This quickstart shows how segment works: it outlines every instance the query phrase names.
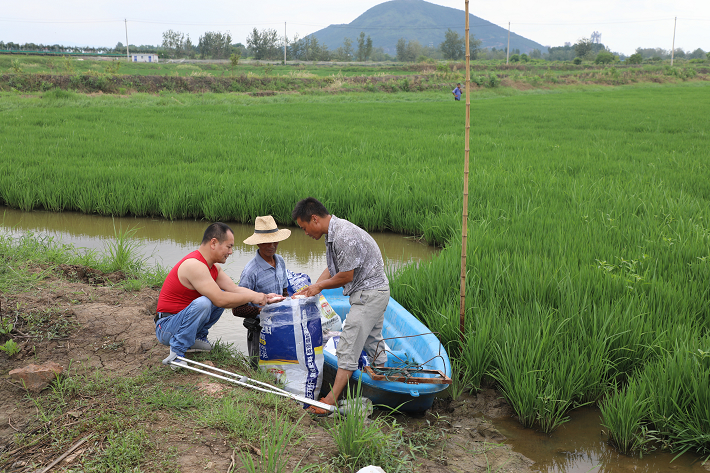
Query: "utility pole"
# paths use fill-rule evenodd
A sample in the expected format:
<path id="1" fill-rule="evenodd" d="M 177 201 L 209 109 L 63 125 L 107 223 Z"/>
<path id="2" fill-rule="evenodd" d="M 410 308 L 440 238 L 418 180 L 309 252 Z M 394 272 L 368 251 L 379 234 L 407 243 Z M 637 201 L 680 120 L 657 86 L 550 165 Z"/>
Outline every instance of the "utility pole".
<path id="1" fill-rule="evenodd" d="M 130 63 L 130 58 L 129 47 L 127 31 L 127 21 L 124 17 L 125 28 L 126 34 L 126 43 L 127 55 L 127 59 Z"/>
<path id="2" fill-rule="evenodd" d="M 461 271 L 460 282 L 460 341 L 461 339 L 462 348 L 465 340 L 465 312 L 466 278 L 467 242 L 468 197 L 469 169 L 470 103 L 470 52 L 469 31 L 470 27 L 469 14 L 469 0 L 465 0 L 465 38 L 466 72 L 465 82 L 466 94 L 465 123 L 464 177 L 463 196 L 462 227 Z"/>
<path id="3" fill-rule="evenodd" d="M 286 30 L 286 22 L 284 22 L 284 66 L 286 62 L 287 41 Z"/>
<path id="4" fill-rule="evenodd" d="M 509 62 L 510 42 L 510 23 L 509 21 L 508 36 L 507 42 L 506 59 L 506 66 Z"/>
<path id="5" fill-rule="evenodd" d="M 674 48 L 676 29 L 677 21 L 677 17 L 675 17 L 674 22 L 674 29 L 672 45 L 671 56 L 671 67 L 673 66 L 674 54 Z"/>

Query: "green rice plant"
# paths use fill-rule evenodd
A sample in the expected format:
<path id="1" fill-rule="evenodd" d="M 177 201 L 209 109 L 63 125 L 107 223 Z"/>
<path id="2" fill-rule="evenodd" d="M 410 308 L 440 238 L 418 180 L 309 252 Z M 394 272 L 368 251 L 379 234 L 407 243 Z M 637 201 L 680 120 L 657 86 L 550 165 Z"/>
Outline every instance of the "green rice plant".
<path id="1" fill-rule="evenodd" d="M 473 327 L 472 332 L 467 333 L 465 340 L 465 344 L 460 355 L 461 362 L 466 368 L 466 380 L 476 390 L 480 389 L 483 378 L 488 375 L 492 367 L 495 353 L 494 345 L 499 336 L 501 326 L 496 319 L 490 312 L 479 312 L 473 312 L 466 314 L 469 321 L 469 327 Z"/>
<path id="2" fill-rule="evenodd" d="M 582 361 L 582 348 L 575 344 L 566 342 L 564 328 L 567 321 L 558 321 L 553 317 L 554 313 L 546 313 L 537 308 L 525 314 L 527 319 L 521 318 L 502 330 L 501 337 L 495 347 L 497 365 L 491 375 L 500 383 L 502 390 L 516 412 L 521 423 L 528 428 L 538 424 L 542 431 L 550 432 L 567 420 L 564 415 L 576 399 L 581 396 L 586 366 Z"/>
<path id="3" fill-rule="evenodd" d="M 116 230 L 114 222 L 114 232 L 115 238 L 107 243 L 108 252 L 107 265 L 107 271 L 111 272 L 120 270 L 128 274 L 133 274 L 138 273 L 144 264 L 145 260 L 138 252 L 141 245 L 134 238 L 139 227 L 128 228 L 124 230 L 120 227 Z"/>
<path id="4" fill-rule="evenodd" d="M 255 461 L 249 453 L 239 452 L 238 456 L 243 466 L 248 473 L 281 473 L 287 471 L 287 465 L 290 457 L 285 453 L 289 447 L 298 443 L 301 439 L 298 432 L 298 425 L 305 414 L 300 418 L 297 422 L 293 423 L 286 419 L 279 417 L 278 411 L 275 411 L 261 436 L 261 453 Z M 288 471 L 303 472 L 310 470 L 313 467 L 299 468 L 300 461 L 293 470 L 289 469 Z"/>
<path id="5" fill-rule="evenodd" d="M 388 472 L 402 472 L 411 471 L 414 457 L 403 437 L 403 430 L 394 419 L 384 414 L 368 421 L 369 409 L 359 403 L 361 388 L 359 380 L 356 389 L 347 391 L 346 405 L 348 408 L 345 414 L 336 413 L 332 426 L 329 430 L 338 450 L 338 456 L 335 460 L 336 465 L 354 471 L 371 464 L 380 466 Z"/>
<path id="6" fill-rule="evenodd" d="M 656 439 L 672 451 L 681 453 L 691 450 L 705 456 L 707 461 L 710 456 L 710 419 L 709 415 L 710 403 L 710 336 L 693 337 L 693 329 L 686 327 L 683 332 L 687 335 L 677 337 L 673 349 L 657 361 L 646 366 L 639 378 L 639 383 L 645 385 L 648 393 L 650 423 L 657 429 Z"/>
<path id="7" fill-rule="evenodd" d="M 452 400 L 457 400 L 465 391 L 471 387 L 471 375 L 469 366 L 459 358 L 451 358 L 451 374 L 452 384 L 448 387 L 448 392 Z"/>
<path id="8" fill-rule="evenodd" d="M 625 454 L 637 453 L 642 455 L 648 443 L 652 440 L 645 426 L 649 418 L 649 399 L 648 386 L 632 380 L 623 391 L 612 394 L 599 404 L 602 415 L 602 424 L 607 430 L 609 442 L 621 452 Z"/>

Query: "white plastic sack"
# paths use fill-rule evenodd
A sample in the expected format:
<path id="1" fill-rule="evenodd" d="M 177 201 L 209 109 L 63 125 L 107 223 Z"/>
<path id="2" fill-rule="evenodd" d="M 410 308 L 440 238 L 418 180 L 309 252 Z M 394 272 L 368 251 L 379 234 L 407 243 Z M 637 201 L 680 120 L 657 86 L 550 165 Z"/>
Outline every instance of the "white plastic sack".
<path id="1" fill-rule="evenodd" d="M 260 335 L 260 366 L 276 376 L 278 380 L 284 382 L 286 390 L 300 396 L 315 400 L 320 391 L 323 368 L 322 333 L 320 311 L 316 297 L 298 299 L 286 299 L 280 303 L 268 305 L 260 312 L 260 324 L 262 328 Z"/>
<path id="2" fill-rule="evenodd" d="M 334 335 L 329 339 L 327 341 L 323 348 L 327 352 L 331 354 L 337 358 L 336 351 L 340 338 L 340 333 Z M 362 370 L 364 366 L 369 366 L 368 358 L 366 353 L 363 349 L 358 359 L 358 369 Z"/>
<path id="3" fill-rule="evenodd" d="M 310 277 L 304 273 L 297 273 L 287 269 L 286 271 L 287 275 L 287 291 L 289 296 L 293 296 L 292 295 L 305 287 L 309 286 L 311 283 Z"/>
<path id="4" fill-rule="evenodd" d="M 363 468 L 359 470 L 355 473 L 386 473 L 381 467 L 377 466 L 370 465 L 368 466 Z"/>
<path id="5" fill-rule="evenodd" d="M 321 315 L 321 322 L 323 333 L 332 332 L 338 332 L 342 331 L 342 322 L 340 317 L 330 305 L 323 295 L 319 293 L 319 307 Z"/>

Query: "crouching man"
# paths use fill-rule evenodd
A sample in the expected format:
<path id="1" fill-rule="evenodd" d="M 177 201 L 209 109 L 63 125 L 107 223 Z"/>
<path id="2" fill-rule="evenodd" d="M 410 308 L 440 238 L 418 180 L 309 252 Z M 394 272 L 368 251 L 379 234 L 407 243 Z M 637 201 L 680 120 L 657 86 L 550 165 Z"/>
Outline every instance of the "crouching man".
<path id="1" fill-rule="evenodd" d="M 229 256 L 233 253 L 234 236 L 230 227 L 223 223 L 217 222 L 210 225 L 206 230 L 199 248 L 186 256 L 171 269 L 160 291 L 155 321 L 156 325 L 156 336 L 159 342 L 170 347 L 170 355 L 162 361 L 174 370 L 187 365 L 184 361 L 175 359 L 190 351 L 209 351 L 213 348 L 207 339 L 208 331 L 220 318 L 225 308 L 232 308 L 248 303 L 263 307 L 268 303 L 279 302 L 284 299 L 281 295 L 259 293 L 236 285 L 222 270 L 219 263 L 224 264 Z"/>

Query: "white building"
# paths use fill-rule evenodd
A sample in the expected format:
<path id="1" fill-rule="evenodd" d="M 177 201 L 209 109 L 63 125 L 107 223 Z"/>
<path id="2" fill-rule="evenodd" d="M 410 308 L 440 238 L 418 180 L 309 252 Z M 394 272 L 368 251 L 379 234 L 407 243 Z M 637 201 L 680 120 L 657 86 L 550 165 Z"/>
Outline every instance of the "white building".
<path id="1" fill-rule="evenodd" d="M 158 54 L 131 54 L 130 57 L 130 61 L 133 62 L 142 62 L 157 63 L 159 62 L 158 58 Z"/>

